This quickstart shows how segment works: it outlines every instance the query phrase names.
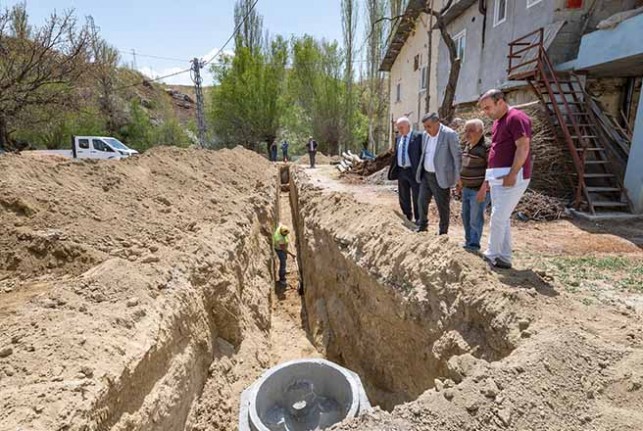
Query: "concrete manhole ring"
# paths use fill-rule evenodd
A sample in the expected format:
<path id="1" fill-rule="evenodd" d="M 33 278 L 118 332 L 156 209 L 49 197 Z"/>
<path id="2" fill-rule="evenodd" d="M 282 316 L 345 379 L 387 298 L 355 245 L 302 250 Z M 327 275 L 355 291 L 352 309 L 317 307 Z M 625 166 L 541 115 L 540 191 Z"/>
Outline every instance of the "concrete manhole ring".
<path id="1" fill-rule="evenodd" d="M 267 371 L 251 386 L 243 394 L 241 399 L 239 431 L 304 431 L 324 429 L 347 418 L 354 417 L 366 410 L 370 410 L 370 406 L 358 375 L 329 361 L 321 359 L 307 359 L 287 362 L 274 367 Z"/>

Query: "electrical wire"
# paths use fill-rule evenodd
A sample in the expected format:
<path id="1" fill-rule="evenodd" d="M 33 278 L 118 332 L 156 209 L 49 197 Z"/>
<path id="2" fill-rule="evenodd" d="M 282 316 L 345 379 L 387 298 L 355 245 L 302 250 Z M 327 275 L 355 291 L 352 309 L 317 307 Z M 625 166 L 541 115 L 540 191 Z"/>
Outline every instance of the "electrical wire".
<path id="1" fill-rule="evenodd" d="M 124 50 L 120 50 L 119 48 L 118 52 L 125 54 L 133 55 L 141 57 L 163 60 L 181 62 L 186 62 L 190 60 L 174 58 L 152 55 L 139 53 L 138 51 L 134 50 L 128 50 L 130 51 Z"/>
<path id="2" fill-rule="evenodd" d="M 221 48 L 209 59 L 203 63 L 204 66 L 208 64 L 221 54 L 225 48 L 235 36 L 241 27 L 245 22 L 251 13 L 258 2 L 258 0 L 255 0 L 246 14 L 236 27 L 231 35 Z"/>
<path id="3" fill-rule="evenodd" d="M 205 66 L 214 60 L 218 56 L 222 53 L 225 48 L 236 35 L 240 28 L 245 22 L 254 9 L 259 0 L 255 0 L 246 14 L 243 18 L 235 28 L 231 35 L 221 48 L 209 59 L 202 63 L 201 67 Z M 148 81 L 153 82 L 159 81 L 164 79 L 192 71 L 192 67 L 167 75 L 148 80 Z M 136 86 L 140 84 L 139 82 L 132 84 L 115 89 L 117 91 Z"/>

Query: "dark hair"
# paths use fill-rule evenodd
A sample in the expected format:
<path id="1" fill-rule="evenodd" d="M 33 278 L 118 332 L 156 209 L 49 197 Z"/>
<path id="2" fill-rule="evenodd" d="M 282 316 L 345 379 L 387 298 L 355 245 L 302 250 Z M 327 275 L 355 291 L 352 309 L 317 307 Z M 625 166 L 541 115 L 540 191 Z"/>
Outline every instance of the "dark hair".
<path id="1" fill-rule="evenodd" d="M 504 92 L 498 89 L 491 89 L 486 92 L 480 96 L 478 102 L 480 102 L 486 99 L 491 98 L 494 102 L 498 102 L 500 100 L 506 100 Z"/>
<path id="2" fill-rule="evenodd" d="M 432 112 L 434 113 L 428 113 L 423 116 L 421 120 L 422 123 L 424 123 L 428 121 L 435 122 L 439 122 L 440 120 L 438 113 Z"/>

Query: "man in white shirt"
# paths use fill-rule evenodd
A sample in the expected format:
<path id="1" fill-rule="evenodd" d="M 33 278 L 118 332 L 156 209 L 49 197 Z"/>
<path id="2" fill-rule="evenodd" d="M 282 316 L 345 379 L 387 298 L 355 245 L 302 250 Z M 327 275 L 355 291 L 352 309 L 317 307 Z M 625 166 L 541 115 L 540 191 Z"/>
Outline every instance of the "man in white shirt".
<path id="1" fill-rule="evenodd" d="M 461 161 L 461 152 L 458 134 L 448 127 L 441 124 L 437 112 L 423 116 L 422 121 L 425 131 L 422 138 L 422 150 L 419 164 L 416 175 L 416 179 L 420 186 L 418 205 L 420 214 L 418 232 L 428 231 L 428 210 L 430 201 L 434 196 L 439 214 L 439 235 L 448 234 L 450 211 L 450 189 L 455 186 L 459 178 Z"/>

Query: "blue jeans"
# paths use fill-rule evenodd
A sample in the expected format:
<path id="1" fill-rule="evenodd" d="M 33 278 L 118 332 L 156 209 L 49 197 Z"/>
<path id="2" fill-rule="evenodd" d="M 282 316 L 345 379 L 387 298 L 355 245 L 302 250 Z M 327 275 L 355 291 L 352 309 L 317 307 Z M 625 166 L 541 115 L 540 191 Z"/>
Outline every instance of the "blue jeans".
<path id="1" fill-rule="evenodd" d="M 482 236 L 484 224 L 484 212 L 489 202 L 490 196 L 488 192 L 483 203 L 477 202 L 476 197 L 478 191 L 463 186 L 462 193 L 462 219 L 465 231 L 465 247 L 477 250 L 481 249 L 480 241 Z"/>
<path id="2" fill-rule="evenodd" d="M 286 282 L 286 273 L 287 255 L 286 251 L 275 249 L 277 255 L 279 260 L 279 269 L 278 273 L 279 277 L 279 282 Z"/>

